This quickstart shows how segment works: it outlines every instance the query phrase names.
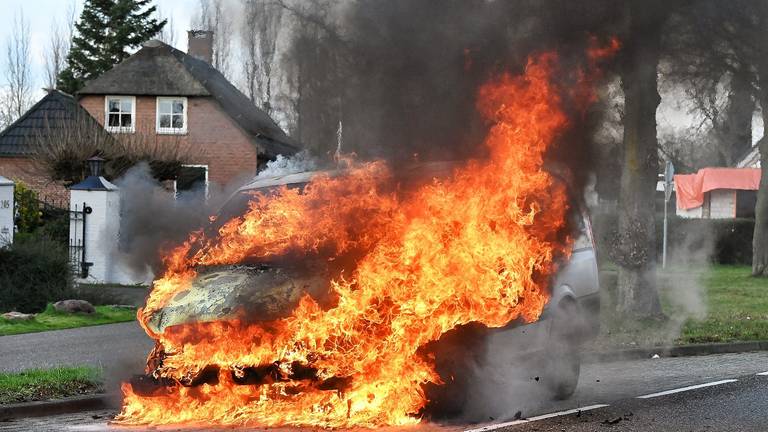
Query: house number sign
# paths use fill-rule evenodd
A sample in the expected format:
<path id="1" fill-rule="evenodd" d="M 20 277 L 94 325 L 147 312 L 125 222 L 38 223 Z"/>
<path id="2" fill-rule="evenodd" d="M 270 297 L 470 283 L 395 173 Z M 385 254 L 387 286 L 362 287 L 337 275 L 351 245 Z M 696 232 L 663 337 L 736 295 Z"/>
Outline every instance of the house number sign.
<path id="1" fill-rule="evenodd" d="M 6 209 L 10 208 L 10 200 L 3 200 L 1 201 L 0 202 L 0 208 L 5 209 Z"/>

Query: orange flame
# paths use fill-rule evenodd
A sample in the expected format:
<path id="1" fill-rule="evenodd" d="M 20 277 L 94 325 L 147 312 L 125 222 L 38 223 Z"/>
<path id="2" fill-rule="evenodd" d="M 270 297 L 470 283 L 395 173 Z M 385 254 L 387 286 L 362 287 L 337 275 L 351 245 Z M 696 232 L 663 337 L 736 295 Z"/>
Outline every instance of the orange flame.
<path id="1" fill-rule="evenodd" d="M 168 257 L 168 272 L 156 282 L 144 310 L 138 313 L 142 322 L 190 284 L 196 265 L 237 263 L 246 258 L 280 255 L 292 251 L 326 250 L 333 257 L 355 248 L 366 252 L 349 278 L 331 281 L 339 301 L 327 311 L 306 296 L 288 318 L 266 323 L 249 323 L 246 319 L 175 326 L 153 336 L 165 354 L 161 367 L 151 371 L 155 376 L 177 380 L 215 364 L 223 371 L 273 364 L 281 377 L 295 375 L 297 368 L 313 368 L 317 379 L 277 380 L 257 386 L 235 384 L 231 374 L 220 372 L 218 383 L 187 387 L 171 385 L 146 396 L 124 383 L 124 405 L 118 421 L 127 424 L 211 423 L 259 426 L 293 425 L 333 427 L 417 424 L 416 413 L 427 404 L 421 385 L 441 382 L 430 361 L 417 355 L 418 349 L 458 325 L 476 322 L 498 328 L 519 317 L 528 322 L 537 320 L 548 298 L 545 288 L 555 269 L 553 258 L 566 253 L 568 244 L 561 238 L 567 207 L 565 187 L 542 168 L 544 152 L 568 123 L 556 91 L 549 81 L 557 56 L 548 53 L 529 60 L 523 76 L 502 75 L 479 89 L 478 110 L 493 124 L 485 143 L 490 151 L 490 160 L 469 163 L 444 181 L 436 180 L 404 198 L 384 191 L 386 168 L 382 163 L 362 163 L 343 177 L 317 177 L 302 193 L 282 187 L 274 196 L 255 195 L 247 214 L 224 225 L 214 239 L 197 232 Z M 335 379 L 346 380 L 342 390 L 326 390 L 320 383 Z M 193 243 L 205 246 L 190 257 Z"/>

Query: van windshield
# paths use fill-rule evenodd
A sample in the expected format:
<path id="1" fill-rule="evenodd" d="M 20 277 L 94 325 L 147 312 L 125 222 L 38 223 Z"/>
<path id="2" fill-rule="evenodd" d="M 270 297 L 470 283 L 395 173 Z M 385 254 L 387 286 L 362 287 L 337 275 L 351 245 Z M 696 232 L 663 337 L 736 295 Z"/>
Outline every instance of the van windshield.
<path id="1" fill-rule="evenodd" d="M 267 196 L 273 194 L 283 186 L 290 188 L 288 189 L 302 188 L 308 183 L 304 182 L 284 185 L 273 186 L 255 189 L 241 190 L 234 195 L 224 204 L 216 215 L 216 220 L 213 224 L 217 227 L 236 217 L 242 216 L 249 210 L 249 203 L 253 198 L 255 194 L 260 193 Z"/>

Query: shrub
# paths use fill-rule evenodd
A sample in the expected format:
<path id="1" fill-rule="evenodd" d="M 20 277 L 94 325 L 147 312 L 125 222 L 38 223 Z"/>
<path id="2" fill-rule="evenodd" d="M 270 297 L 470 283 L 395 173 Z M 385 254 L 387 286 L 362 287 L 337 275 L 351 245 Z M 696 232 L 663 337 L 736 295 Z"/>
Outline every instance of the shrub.
<path id="1" fill-rule="evenodd" d="M 72 295 L 72 279 L 67 250 L 59 243 L 42 236 L 36 236 L 15 242 L 8 248 L 0 249 L 0 312 L 13 310 L 27 313 L 34 312 L 39 312 L 45 309 L 47 303 L 63 299 Z"/>
<path id="2" fill-rule="evenodd" d="M 669 252 L 678 255 L 692 255 L 707 253 L 711 261 L 720 264 L 736 264 L 751 265 L 752 259 L 752 243 L 755 221 L 751 219 L 687 219 L 675 217 L 670 217 L 668 231 Z M 657 225 L 657 250 L 660 257 L 663 245 L 663 220 L 658 220 Z"/>
<path id="3" fill-rule="evenodd" d="M 16 210 L 16 218 L 15 223 L 20 233 L 31 233 L 40 225 L 41 215 L 36 192 L 29 188 L 22 182 L 17 182 L 14 189 L 14 199 Z"/>
<path id="4" fill-rule="evenodd" d="M 721 264 L 736 264 L 751 265 L 752 257 L 752 241 L 755 221 L 751 219 L 688 219 L 670 215 L 668 230 L 668 254 L 674 260 L 685 260 L 689 258 L 693 261 L 704 259 Z M 597 213 L 592 216 L 599 256 L 601 260 L 610 260 L 610 255 L 607 249 L 610 245 L 611 234 L 618 225 L 616 213 Z M 660 215 L 656 221 L 656 246 L 659 262 L 661 258 L 663 243 L 663 219 Z"/>
<path id="5" fill-rule="evenodd" d="M 44 237 L 57 242 L 64 246 L 69 246 L 69 236 L 70 224 L 69 213 L 57 212 L 50 212 L 46 215 L 46 211 L 43 211 L 43 221 L 41 226 L 36 230 L 35 235 Z"/>

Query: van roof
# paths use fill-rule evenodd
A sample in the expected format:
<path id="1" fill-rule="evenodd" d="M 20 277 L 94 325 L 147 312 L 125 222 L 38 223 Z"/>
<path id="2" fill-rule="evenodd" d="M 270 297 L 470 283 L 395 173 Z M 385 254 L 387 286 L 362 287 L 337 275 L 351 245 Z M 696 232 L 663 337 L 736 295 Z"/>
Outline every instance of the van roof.
<path id="1" fill-rule="evenodd" d="M 261 178 L 257 176 L 248 183 L 239 188 L 237 192 L 248 191 L 278 186 L 305 183 L 309 182 L 312 178 L 318 175 L 326 175 L 332 177 L 340 176 L 349 171 L 348 169 L 330 169 L 328 170 L 320 170 L 299 172 Z M 412 164 L 398 170 L 406 176 L 418 175 L 426 177 L 430 176 L 439 177 L 449 174 L 461 161 L 438 161 L 436 162 L 425 162 Z M 545 164 L 544 169 L 563 181 L 569 186 L 572 184 L 572 177 L 569 170 L 564 166 L 557 164 Z"/>

